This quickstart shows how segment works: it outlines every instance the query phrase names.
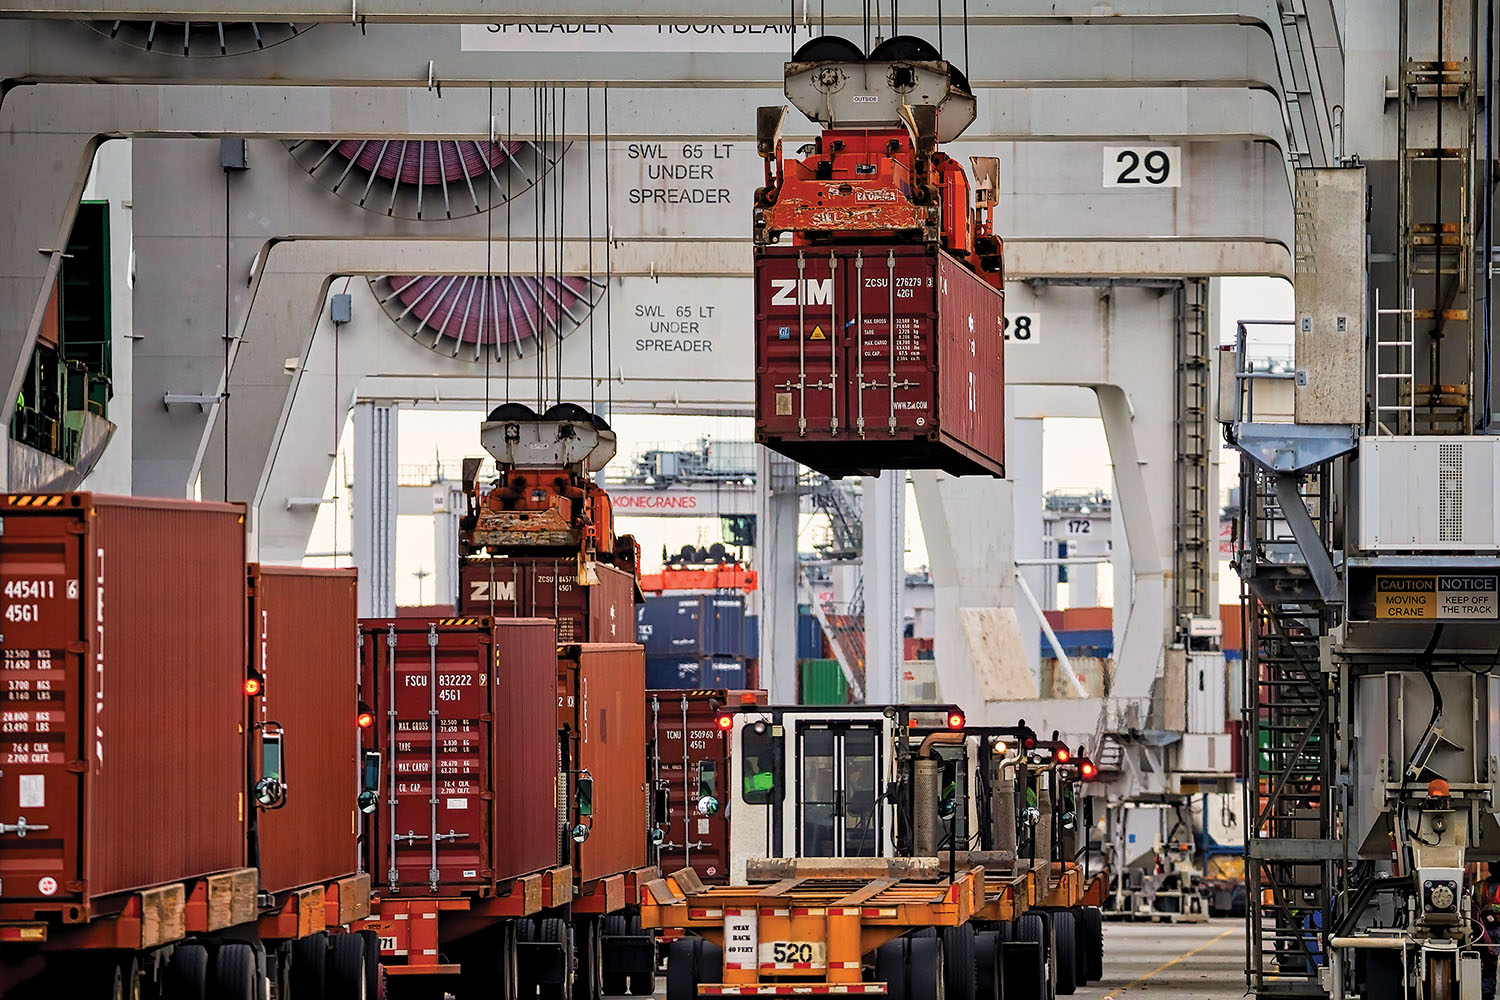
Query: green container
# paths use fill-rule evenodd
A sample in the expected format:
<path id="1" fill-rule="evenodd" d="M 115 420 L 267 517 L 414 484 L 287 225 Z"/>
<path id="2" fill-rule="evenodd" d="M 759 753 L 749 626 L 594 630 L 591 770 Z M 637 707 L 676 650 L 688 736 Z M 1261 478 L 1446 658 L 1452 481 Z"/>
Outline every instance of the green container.
<path id="1" fill-rule="evenodd" d="M 837 659 L 804 659 L 799 661 L 800 693 L 799 703 L 805 705 L 843 705 L 849 703 L 849 688 Z"/>

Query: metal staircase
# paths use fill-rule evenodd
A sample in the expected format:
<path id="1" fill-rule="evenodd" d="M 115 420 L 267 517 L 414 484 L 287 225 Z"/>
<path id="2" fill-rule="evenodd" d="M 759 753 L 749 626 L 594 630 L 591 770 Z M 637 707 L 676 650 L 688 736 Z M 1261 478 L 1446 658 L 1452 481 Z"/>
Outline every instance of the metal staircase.
<path id="1" fill-rule="evenodd" d="M 1270 475 L 1247 461 L 1242 468 L 1240 526 L 1236 557 L 1247 615 L 1244 705 L 1245 815 L 1251 819 L 1247 837 L 1247 986 L 1256 997 L 1323 997 L 1318 971 L 1323 964 L 1322 929 L 1331 926 L 1338 883 L 1334 738 L 1338 701 L 1335 676 L 1321 668 L 1319 639 L 1333 623 L 1334 611 L 1321 598 L 1282 509 Z M 1328 493 L 1328 463 L 1303 476 L 1298 490 L 1322 539 L 1329 540 L 1333 518 Z"/>

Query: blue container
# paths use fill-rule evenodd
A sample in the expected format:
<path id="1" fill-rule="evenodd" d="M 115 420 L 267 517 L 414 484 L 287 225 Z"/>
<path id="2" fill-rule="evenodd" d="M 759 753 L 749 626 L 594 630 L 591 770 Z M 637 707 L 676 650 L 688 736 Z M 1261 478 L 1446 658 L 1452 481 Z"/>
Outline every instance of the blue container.
<path id="1" fill-rule="evenodd" d="M 746 639 L 746 613 L 744 596 L 738 593 L 707 596 L 703 598 L 705 604 L 702 653 L 709 656 L 745 657 L 749 651 Z"/>
<path id="2" fill-rule="evenodd" d="M 746 684 L 746 668 L 743 660 L 724 657 L 710 657 L 703 660 L 701 665 L 700 678 L 704 689 L 744 689 Z"/>
<path id="3" fill-rule="evenodd" d="M 644 645 L 648 656 L 672 656 L 686 658 L 700 656 L 703 605 L 700 597 L 649 596 L 643 604 L 637 606 L 637 641 Z"/>
<path id="4" fill-rule="evenodd" d="M 821 626 L 815 617 L 809 613 L 798 616 L 797 627 L 797 650 L 796 655 L 799 660 L 823 658 L 823 636 Z"/>
<path id="5" fill-rule="evenodd" d="M 648 656 L 646 660 L 646 689 L 697 689 L 702 687 L 700 665 L 697 658 L 692 658 Z"/>
<path id="6" fill-rule="evenodd" d="M 760 654 L 759 650 L 758 615 L 747 615 L 745 617 L 745 655 L 747 659 L 758 659 Z"/>

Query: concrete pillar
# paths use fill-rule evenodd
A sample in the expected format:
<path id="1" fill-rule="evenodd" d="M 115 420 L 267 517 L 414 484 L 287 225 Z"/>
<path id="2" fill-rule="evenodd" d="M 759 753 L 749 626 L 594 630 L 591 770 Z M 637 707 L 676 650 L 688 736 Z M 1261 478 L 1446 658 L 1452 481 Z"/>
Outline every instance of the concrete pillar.
<path id="1" fill-rule="evenodd" d="M 108 415 L 117 428 L 103 454 L 80 488 L 101 493 L 130 494 L 131 487 L 132 419 L 133 298 L 131 283 L 132 230 L 133 225 L 132 196 L 131 140 L 104 142 L 99 148 L 83 198 L 108 201 L 109 240 L 110 246 L 111 342 L 113 392 Z"/>
<path id="2" fill-rule="evenodd" d="M 445 492 L 445 503 L 442 510 L 434 512 L 435 551 L 434 556 L 434 591 L 432 604 L 456 604 L 458 592 L 458 538 L 459 522 L 466 508 L 466 496 L 461 485 L 449 483 Z"/>
<path id="3" fill-rule="evenodd" d="M 934 587 L 934 654 L 942 700 L 963 706 L 970 719 L 981 724 L 1014 722 L 1014 717 L 989 719 L 983 687 L 976 668 L 979 661 L 971 647 L 964 625 L 964 610 L 1007 609 L 1015 603 L 1013 576 L 1014 558 L 1013 482 L 979 477 L 958 478 L 932 471 L 912 471 L 911 476 L 928 552 Z"/>
<path id="4" fill-rule="evenodd" d="M 1068 572 L 1069 604 L 1076 607 L 1093 607 L 1098 605 L 1098 574 L 1099 564 L 1075 564 L 1067 567 Z"/>
<path id="5" fill-rule="evenodd" d="M 395 403 L 360 401 L 354 407 L 354 432 L 353 543 L 354 563 L 359 572 L 359 612 L 362 617 L 387 617 L 395 614 L 395 545 L 398 503 L 398 479 L 397 474 L 399 409 Z"/>
<path id="6" fill-rule="evenodd" d="M 1014 418 L 1013 413 L 1007 415 L 1006 458 L 1006 476 L 1013 484 L 1013 513 L 1015 528 L 1015 559 L 1041 558 L 1046 554 L 1043 536 L 1042 503 L 1043 420 L 1035 418 Z M 1040 622 L 1025 599 L 1014 602 L 1022 643 L 1033 675 L 1040 681 Z M 1020 571 L 1035 596 L 1042 601 L 1050 568 L 1039 566 L 1022 567 Z"/>
<path id="7" fill-rule="evenodd" d="M 893 704 L 900 701 L 902 590 L 904 582 L 904 501 L 906 474 L 904 470 L 886 470 L 878 477 L 864 477 L 862 490 L 863 560 L 864 575 L 866 672 L 865 691 L 868 705 Z"/>
<path id="8" fill-rule="evenodd" d="M 759 495 L 756 546 L 761 601 L 759 619 L 760 685 L 768 690 L 771 705 L 796 704 L 797 688 L 796 638 L 799 583 L 797 542 L 799 507 L 796 464 L 762 447 L 757 447 L 757 491 Z"/>

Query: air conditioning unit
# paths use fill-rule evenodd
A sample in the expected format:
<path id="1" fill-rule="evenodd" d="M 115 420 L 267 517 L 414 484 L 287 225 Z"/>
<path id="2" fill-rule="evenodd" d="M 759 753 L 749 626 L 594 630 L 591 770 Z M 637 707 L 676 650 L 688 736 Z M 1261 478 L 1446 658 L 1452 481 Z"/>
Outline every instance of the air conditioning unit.
<path id="1" fill-rule="evenodd" d="M 1469 436 L 1433 436 L 1425 437 L 1365 437 L 1360 440 L 1356 549 L 1367 552 L 1484 552 L 1500 549 L 1500 509 L 1493 500 L 1500 492 L 1500 438 Z"/>

